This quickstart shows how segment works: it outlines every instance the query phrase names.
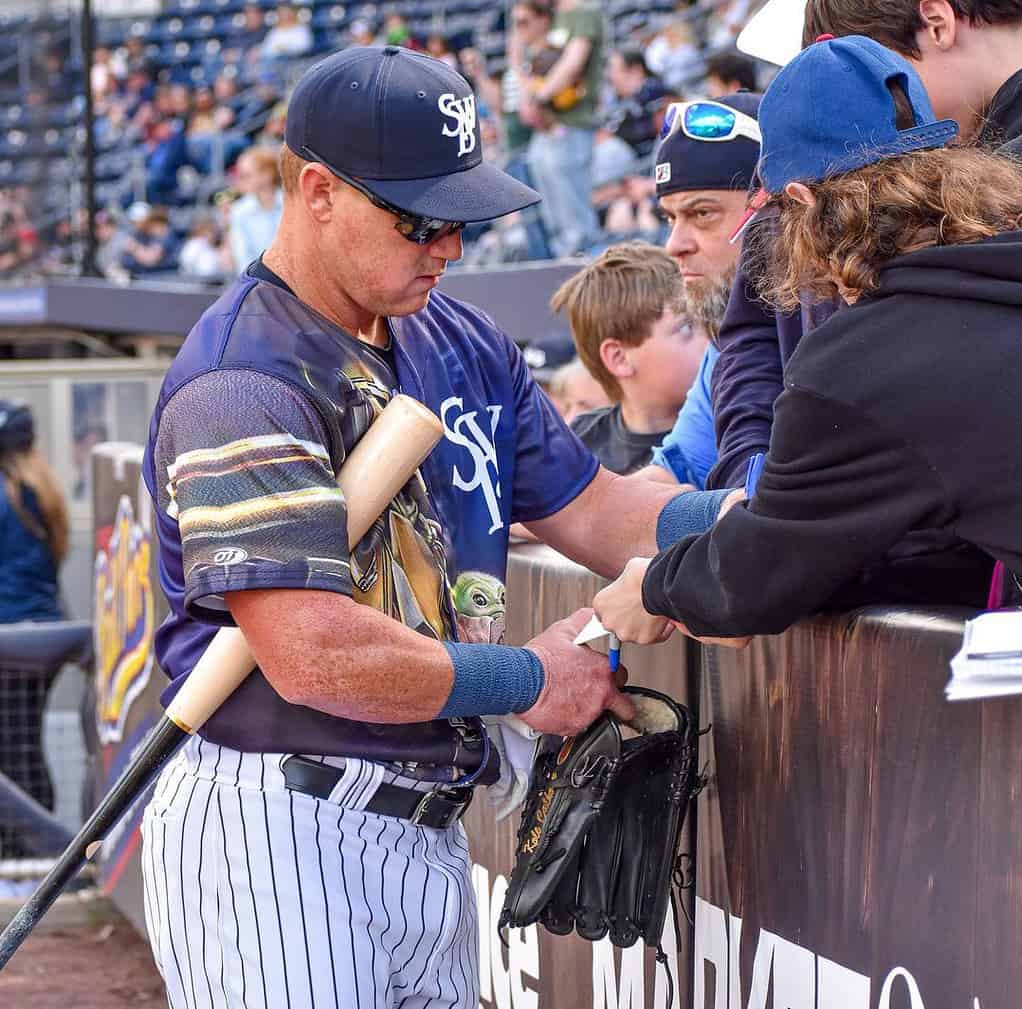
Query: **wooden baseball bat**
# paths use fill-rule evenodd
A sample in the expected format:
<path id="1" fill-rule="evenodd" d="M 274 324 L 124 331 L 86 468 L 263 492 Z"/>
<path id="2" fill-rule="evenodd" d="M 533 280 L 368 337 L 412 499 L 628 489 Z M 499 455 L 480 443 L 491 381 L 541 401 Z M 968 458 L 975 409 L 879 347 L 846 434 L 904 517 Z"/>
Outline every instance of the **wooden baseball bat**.
<path id="1" fill-rule="evenodd" d="M 115 784 L 0 936 L 0 970 L 4 967 L 68 883 L 100 847 L 107 832 L 135 802 L 184 740 L 197 731 L 254 669 L 255 662 L 240 629 L 220 628 L 158 723 L 150 731 Z M 359 441 L 336 476 L 347 502 L 348 542 L 353 549 L 441 439 L 444 429 L 436 415 L 417 401 L 403 394 L 394 397 Z"/>

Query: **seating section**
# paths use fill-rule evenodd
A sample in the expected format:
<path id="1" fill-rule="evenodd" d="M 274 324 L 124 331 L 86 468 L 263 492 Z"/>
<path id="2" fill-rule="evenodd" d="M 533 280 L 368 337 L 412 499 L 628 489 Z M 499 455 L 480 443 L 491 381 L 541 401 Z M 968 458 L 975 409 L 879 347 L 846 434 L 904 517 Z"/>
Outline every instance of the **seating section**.
<path id="1" fill-rule="evenodd" d="M 57 221 L 70 219 L 85 202 L 83 73 L 78 53 L 79 24 L 63 16 L 49 14 L 30 16 L 0 15 L 0 190 L 28 187 L 34 224 L 51 234 Z M 244 27 L 244 0 L 170 0 L 157 15 L 96 19 L 93 45 L 114 52 L 134 38 L 143 41 L 142 57 L 160 84 L 181 84 L 191 89 L 214 85 L 220 76 L 238 71 L 226 58 Z M 316 0 L 299 7 L 299 18 L 312 29 L 313 46 L 292 69 L 296 74 L 309 60 L 347 45 L 354 22 L 365 22 L 375 34 L 388 14 L 400 13 L 417 39 L 439 32 L 452 41 L 452 49 L 472 45 L 480 50 L 493 74 L 502 70 L 505 56 L 505 8 L 488 0 L 401 0 L 383 5 Z M 124 208 L 145 188 L 145 166 L 149 151 L 128 131 L 103 127 L 94 133 L 97 153 L 95 165 L 96 205 Z M 612 0 L 604 5 L 613 34 L 612 44 L 619 44 L 640 30 L 651 31 L 676 14 L 673 0 Z M 258 82 L 249 77 L 238 96 L 227 100 L 238 116 L 231 129 L 250 141 L 265 122 L 269 107 L 250 100 Z M 224 169 L 221 165 L 198 165 L 190 177 L 186 172 L 179 203 L 185 205 L 209 198 L 224 181 L 222 176 L 202 179 Z M 257 0 L 266 12 L 266 25 L 274 24 L 276 2 Z M 49 63 L 40 53 L 62 54 Z"/>

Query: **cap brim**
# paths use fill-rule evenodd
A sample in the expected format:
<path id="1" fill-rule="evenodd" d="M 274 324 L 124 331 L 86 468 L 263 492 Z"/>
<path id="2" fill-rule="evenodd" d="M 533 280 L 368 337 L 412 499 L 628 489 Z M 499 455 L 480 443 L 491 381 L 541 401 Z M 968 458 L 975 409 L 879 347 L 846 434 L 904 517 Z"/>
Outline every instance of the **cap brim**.
<path id="1" fill-rule="evenodd" d="M 803 30 L 807 0 L 770 0 L 751 18 L 736 40 L 736 47 L 745 54 L 779 66 L 784 66 L 801 51 Z"/>
<path id="2" fill-rule="evenodd" d="M 469 223 L 489 221 L 539 203 L 541 199 L 540 194 L 484 160 L 471 169 L 433 178 L 408 180 L 387 180 L 359 179 L 365 186 L 382 199 L 410 213 L 446 221 Z"/>

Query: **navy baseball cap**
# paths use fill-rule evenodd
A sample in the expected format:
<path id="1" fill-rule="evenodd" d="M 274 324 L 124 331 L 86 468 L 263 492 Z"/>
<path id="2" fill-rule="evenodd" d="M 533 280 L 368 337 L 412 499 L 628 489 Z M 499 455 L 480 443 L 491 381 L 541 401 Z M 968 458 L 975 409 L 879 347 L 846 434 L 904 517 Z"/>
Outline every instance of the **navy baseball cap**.
<path id="1" fill-rule="evenodd" d="M 705 139 L 687 135 L 680 121 L 676 122 L 671 115 L 671 109 L 704 108 L 711 113 L 714 105 L 732 109 L 751 120 L 757 120 L 761 94 L 748 92 L 738 92 L 718 98 L 679 103 L 669 108 L 661 132 L 662 138 L 656 153 L 655 176 L 657 198 L 679 191 L 710 190 L 747 190 L 752 183 L 760 154 L 760 143 L 744 133 L 736 131 L 725 140 L 713 135 L 714 123 L 708 122 L 710 129 Z"/>
<path id="2" fill-rule="evenodd" d="M 937 120 L 921 80 L 905 59 L 863 35 L 820 40 L 801 52 L 777 74 L 764 95 L 758 115 L 763 137 L 759 170 L 765 190 L 779 194 L 789 182 L 811 183 L 911 151 L 943 147 L 959 133 L 954 120 Z M 897 130 L 895 105 L 888 83 L 899 83 L 906 96 L 915 120 L 913 127 Z"/>
<path id="3" fill-rule="evenodd" d="M 35 432 L 32 414 L 27 404 L 3 400 L 0 400 L 0 451 L 27 451 L 34 443 Z"/>
<path id="4" fill-rule="evenodd" d="M 453 222 L 487 221 L 540 202 L 539 194 L 483 159 L 475 97 L 466 79 L 443 62 L 398 46 L 346 48 L 313 65 L 297 83 L 288 105 L 285 145 L 299 157 L 322 164 L 343 178 L 347 173 L 380 199 L 411 214 Z"/>

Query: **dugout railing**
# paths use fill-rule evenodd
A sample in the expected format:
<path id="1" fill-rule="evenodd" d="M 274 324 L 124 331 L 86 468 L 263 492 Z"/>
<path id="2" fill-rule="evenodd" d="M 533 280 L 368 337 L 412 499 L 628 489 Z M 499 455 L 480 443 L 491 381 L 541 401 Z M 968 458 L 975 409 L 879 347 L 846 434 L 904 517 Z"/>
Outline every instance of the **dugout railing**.
<path id="1" fill-rule="evenodd" d="M 1022 699 L 949 704 L 943 697 L 950 657 L 960 644 L 965 611 L 873 608 L 803 621 L 783 635 L 756 638 L 747 650 L 704 649 L 680 637 L 651 649 L 625 646 L 623 657 L 633 679 L 694 704 L 698 685 L 703 769 L 708 779 L 682 847 L 694 857 L 694 888 L 681 895 L 677 925 L 671 922 L 678 1007 L 701 1009 L 1017 1009 L 1022 972 L 1017 940 L 1022 922 L 1022 814 L 1018 798 L 1022 779 Z M 514 847 L 515 818 L 497 824 L 484 798 L 472 806 L 466 821 L 474 857 L 473 879 L 479 908 L 483 1005 L 498 1009 L 666 1009 L 667 985 L 650 952 L 551 936 L 535 927 L 501 937 L 495 929 Z M 105 586 L 134 595 L 96 616 L 103 644 L 97 655 L 99 765 L 113 776 L 157 713 L 162 677 L 151 663 L 138 664 L 137 643 L 149 641 L 163 605 L 155 586 L 147 505 L 137 496 L 140 447 L 99 448 L 95 458 L 96 537 Z M 507 641 L 517 643 L 590 601 L 601 579 L 539 544 L 512 549 L 507 586 Z M 99 866 L 105 886 L 128 916 L 141 923 L 142 896 L 137 874 L 137 809 L 105 847 Z"/>

